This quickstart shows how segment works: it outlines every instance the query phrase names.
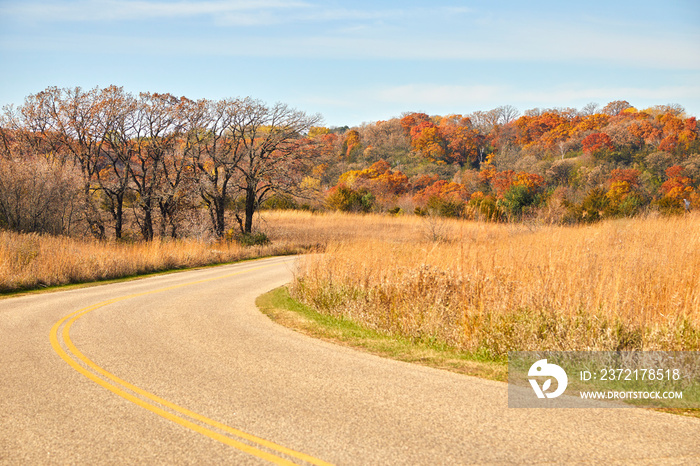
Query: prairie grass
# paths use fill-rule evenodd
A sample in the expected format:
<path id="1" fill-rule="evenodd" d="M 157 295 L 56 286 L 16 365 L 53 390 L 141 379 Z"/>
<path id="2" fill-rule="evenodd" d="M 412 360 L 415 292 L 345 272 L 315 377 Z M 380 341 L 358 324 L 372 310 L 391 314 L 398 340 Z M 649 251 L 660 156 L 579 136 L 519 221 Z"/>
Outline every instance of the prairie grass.
<path id="1" fill-rule="evenodd" d="M 22 234 L 0 231 L 0 293 L 76 283 L 114 279 L 148 273 L 177 269 L 195 267 L 265 256 L 301 252 L 301 249 L 286 242 L 256 247 L 243 247 L 234 242 L 207 243 L 193 240 L 161 241 L 134 243 L 103 242 L 34 234 Z"/>
<path id="2" fill-rule="evenodd" d="M 42 287 L 117 278 L 160 271 L 229 262 L 242 259 L 315 250 L 326 253 L 304 257 L 291 288 L 293 296 L 323 313 L 348 319 L 378 331 L 434 345 L 445 345 L 462 351 L 500 358 L 510 350 L 634 350 L 700 350 L 700 216 L 695 214 L 669 218 L 660 217 L 614 220 L 588 226 L 556 226 L 536 224 L 496 224 L 411 216 L 356 215 L 333 213 L 315 214 L 307 212 L 263 212 L 257 227 L 273 241 L 269 246 L 243 247 L 236 243 L 187 240 L 141 243 L 110 243 L 31 234 L 0 232 L 0 293 Z"/>
<path id="3" fill-rule="evenodd" d="M 270 237 L 272 244 L 245 248 L 236 242 L 193 240 L 138 242 L 106 242 L 47 235 L 14 233 L 0 230 L 0 293 L 87 282 L 113 279 L 154 272 L 202 266 L 273 255 L 300 253 L 310 250 L 322 250 L 330 241 L 349 240 L 376 236 L 401 238 L 409 240 L 420 235 L 420 231 L 405 227 L 408 222 L 388 217 L 378 216 L 357 217 L 345 214 L 313 214 L 308 212 L 268 211 L 258 218 L 258 229 Z"/>
<path id="4" fill-rule="evenodd" d="M 436 227 L 415 218 L 398 220 L 401 232 L 396 238 L 386 234 L 359 218 L 354 228 L 359 231 L 356 240 L 330 242 L 324 255 L 305 257 L 291 290 L 293 296 L 325 313 L 348 318 L 377 330 L 426 342 L 440 342 L 464 351 L 501 357 L 511 350 L 700 350 L 700 217 L 695 214 L 672 218 L 654 217 L 607 221 L 589 226 L 504 225 L 455 221 Z M 377 231 L 375 237 L 363 233 L 369 230 Z"/>
<path id="5" fill-rule="evenodd" d="M 336 212 L 313 213 L 306 211 L 266 211 L 260 217 L 258 223 L 260 229 L 266 232 L 273 241 L 285 240 L 294 244 L 325 247 L 328 243 L 351 242 L 365 239 L 382 238 L 386 240 L 395 242 L 418 241 L 427 237 L 430 229 L 427 225 L 435 225 L 438 230 L 445 230 L 456 227 L 457 223 L 442 219 L 411 216 L 394 216 L 370 214 L 361 215 Z"/>

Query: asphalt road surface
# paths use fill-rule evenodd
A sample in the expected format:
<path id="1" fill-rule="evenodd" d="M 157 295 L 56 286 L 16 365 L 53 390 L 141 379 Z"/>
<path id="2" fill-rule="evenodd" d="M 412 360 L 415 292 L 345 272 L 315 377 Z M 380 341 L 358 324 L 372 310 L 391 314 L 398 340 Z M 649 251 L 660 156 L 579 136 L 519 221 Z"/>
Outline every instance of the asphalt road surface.
<path id="1" fill-rule="evenodd" d="M 700 464 L 700 420 L 637 409 L 508 409 L 505 384 L 379 358 L 309 338 L 276 325 L 256 310 L 254 299 L 262 293 L 291 281 L 294 258 L 274 258 L 100 286 L 0 300 L 0 464 L 264 464 L 269 461 L 285 464 L 451 464 L 522 463 Z"/>

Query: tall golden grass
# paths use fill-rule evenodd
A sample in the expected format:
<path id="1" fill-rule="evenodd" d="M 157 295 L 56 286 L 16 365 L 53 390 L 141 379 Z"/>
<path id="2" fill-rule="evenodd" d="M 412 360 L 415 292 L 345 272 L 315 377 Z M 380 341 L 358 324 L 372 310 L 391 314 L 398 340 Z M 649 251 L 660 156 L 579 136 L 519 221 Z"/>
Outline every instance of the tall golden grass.
<path id="1" fill-rule="evenodd" d="M 112 279 L 147 273 L 236 261 L 250 258 L 299 252 L 300 248 L 283 241 L 271 245 L 251 247 L 243 247 L 234 242 L 207 243 L 193 240 L 162 241 L 127 243 L 102 242 L 91 240 L 82 240 L 46 235 L 13 233 L 0 231 L 0 292 L 5 292 L 84 282 Z"/>
<path id="2" fill-rule="evenodd" d="M 445 343 L 464 350 L 500 356 L 511 350 L 696 350 L 700 349 L 700 217 L 695 214 L 671 218 L 655 217 L 609 221 L 589 226 L 563 226 L 509 225 L 437 220 L 437 227 L 417 218 L 399 220 L 403 233 L 401 241 L 385 236 L 355 240 L 332 243 L 323 256 L 305 257 L 292 288 L 293 295 L 324 312 L 347 317 L 379 330 L 419 339 Z M 373 229 L 360 220 L 354 229 Z"/>
<path id="3" fill-rule="evenodd" d="M 589 226 L 558 226 L 531 224 L 495 224 L 410 216 L 400 217 L 299 212 L 264 212 L 258 225 L 272 240 L 271 246 L 243 247 L 234 242 L 211 243 L 189 240 L 142 243 L 112 243 L 38 235 L 0 232 L 0 292 L 114 278 L 178 268 L 194 267 L 262 256 L 300 252 L 311 249 L 327 251 L 323 254 L 303 258 L 292 288 L 293 295 L 323 312 L 344 316 L 386 332 L 449 345 L 467 351 L 500 356 L 511 350 L 612 350 L 635 349 L 700 350 L 700 215 L 612 220 Z"/>

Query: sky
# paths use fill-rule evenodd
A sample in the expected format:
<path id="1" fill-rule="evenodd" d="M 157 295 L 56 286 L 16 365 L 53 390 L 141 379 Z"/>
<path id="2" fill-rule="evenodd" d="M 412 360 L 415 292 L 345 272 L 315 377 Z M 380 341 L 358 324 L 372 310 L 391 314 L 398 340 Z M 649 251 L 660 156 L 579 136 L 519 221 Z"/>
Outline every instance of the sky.
<path id="1" fill-rule="evenodd" d="M 613 100 L 625 100 L 639 109 L 672 103 L 682 105 L 689 115 L 700 117 L 700 3 L 696 0 L 585 1 L 433 1 L 196 0 L 67 0 L 0 0 L 0 105 L 21 105 L 25 97 L 51 86 L 93 88 L 115 84 L 132 93 L 160 92 L 199 100 L 249 96 L 269 103 L 282 102 L 310 114 L 321 113 L 325 126 L 353 126 L 401 116 L 405 112 L 421 111 L 433 115 L 464 114 L 510 104 L 522 112 L 534 108 L 581 108 L 592 101 L 602 106 Z"/>

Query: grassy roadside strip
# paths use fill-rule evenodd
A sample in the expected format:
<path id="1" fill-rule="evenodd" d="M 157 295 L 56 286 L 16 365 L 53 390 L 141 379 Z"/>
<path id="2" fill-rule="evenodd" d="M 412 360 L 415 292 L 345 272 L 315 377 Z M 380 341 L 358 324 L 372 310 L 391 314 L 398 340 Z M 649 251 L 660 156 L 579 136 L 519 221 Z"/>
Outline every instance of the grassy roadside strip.
<path id="1" fill-rule="evenodd" d="M 259 297 L 256 301 L 258 308 L 276 323 L 316 338 L 365 351 L 379 356 L 451 371 L 492 380 L 507 381 L 507 362 L 494 360 L 476 355 L 465 354 L 439 345 L 431 345 L 421 342 L 415 342 L 406 338 L 391 336 L 363 327 L 352 321 L 322 314 L 307 306 L 298 302 L 291 298 L 286 287 L 280 287 Z"/>
<path id="2" fill-rule="evenodd" d="M 412 341 L 406 338 L 390 336 L 361 326 L 352 321 L 322 314 L 290 297 L 286 287 L 280 287 L 258 297 L 256 303 L 259 309 L 272 320 L 281 325 L 312 337 L 333 343 L 350 347 L 383 357 L 497 381 L 507 381 L 508 373 L 507 361 L 490 359 L 476 355 L 465 354 L 449 348 Z M 657 408 L 651 410 L 673 414 L 700 418 L 700 410 L 692 409 Z"/>
<path id="3" fill-rule="evenodd" d="M 44 286 L 40 286 L 33 288 L 23 288 L 7 291 L 0 291 L 0 300 L 27 295 L 43 293 L 49 293 L 119 283 L 187 271 L 191 271 L 257 260 L 266 258 L 302 254 L 304 251 L 291 250 L 286 253 L 276 253 L 242 258 L 221 262 L 214 262 L 207 264 L 196 266 L 175 266 L 171 268 L 166 268 L 154 271 L 147 271 L 109 278 L 93 280 L 80 281 L 62 284 Z"/>

